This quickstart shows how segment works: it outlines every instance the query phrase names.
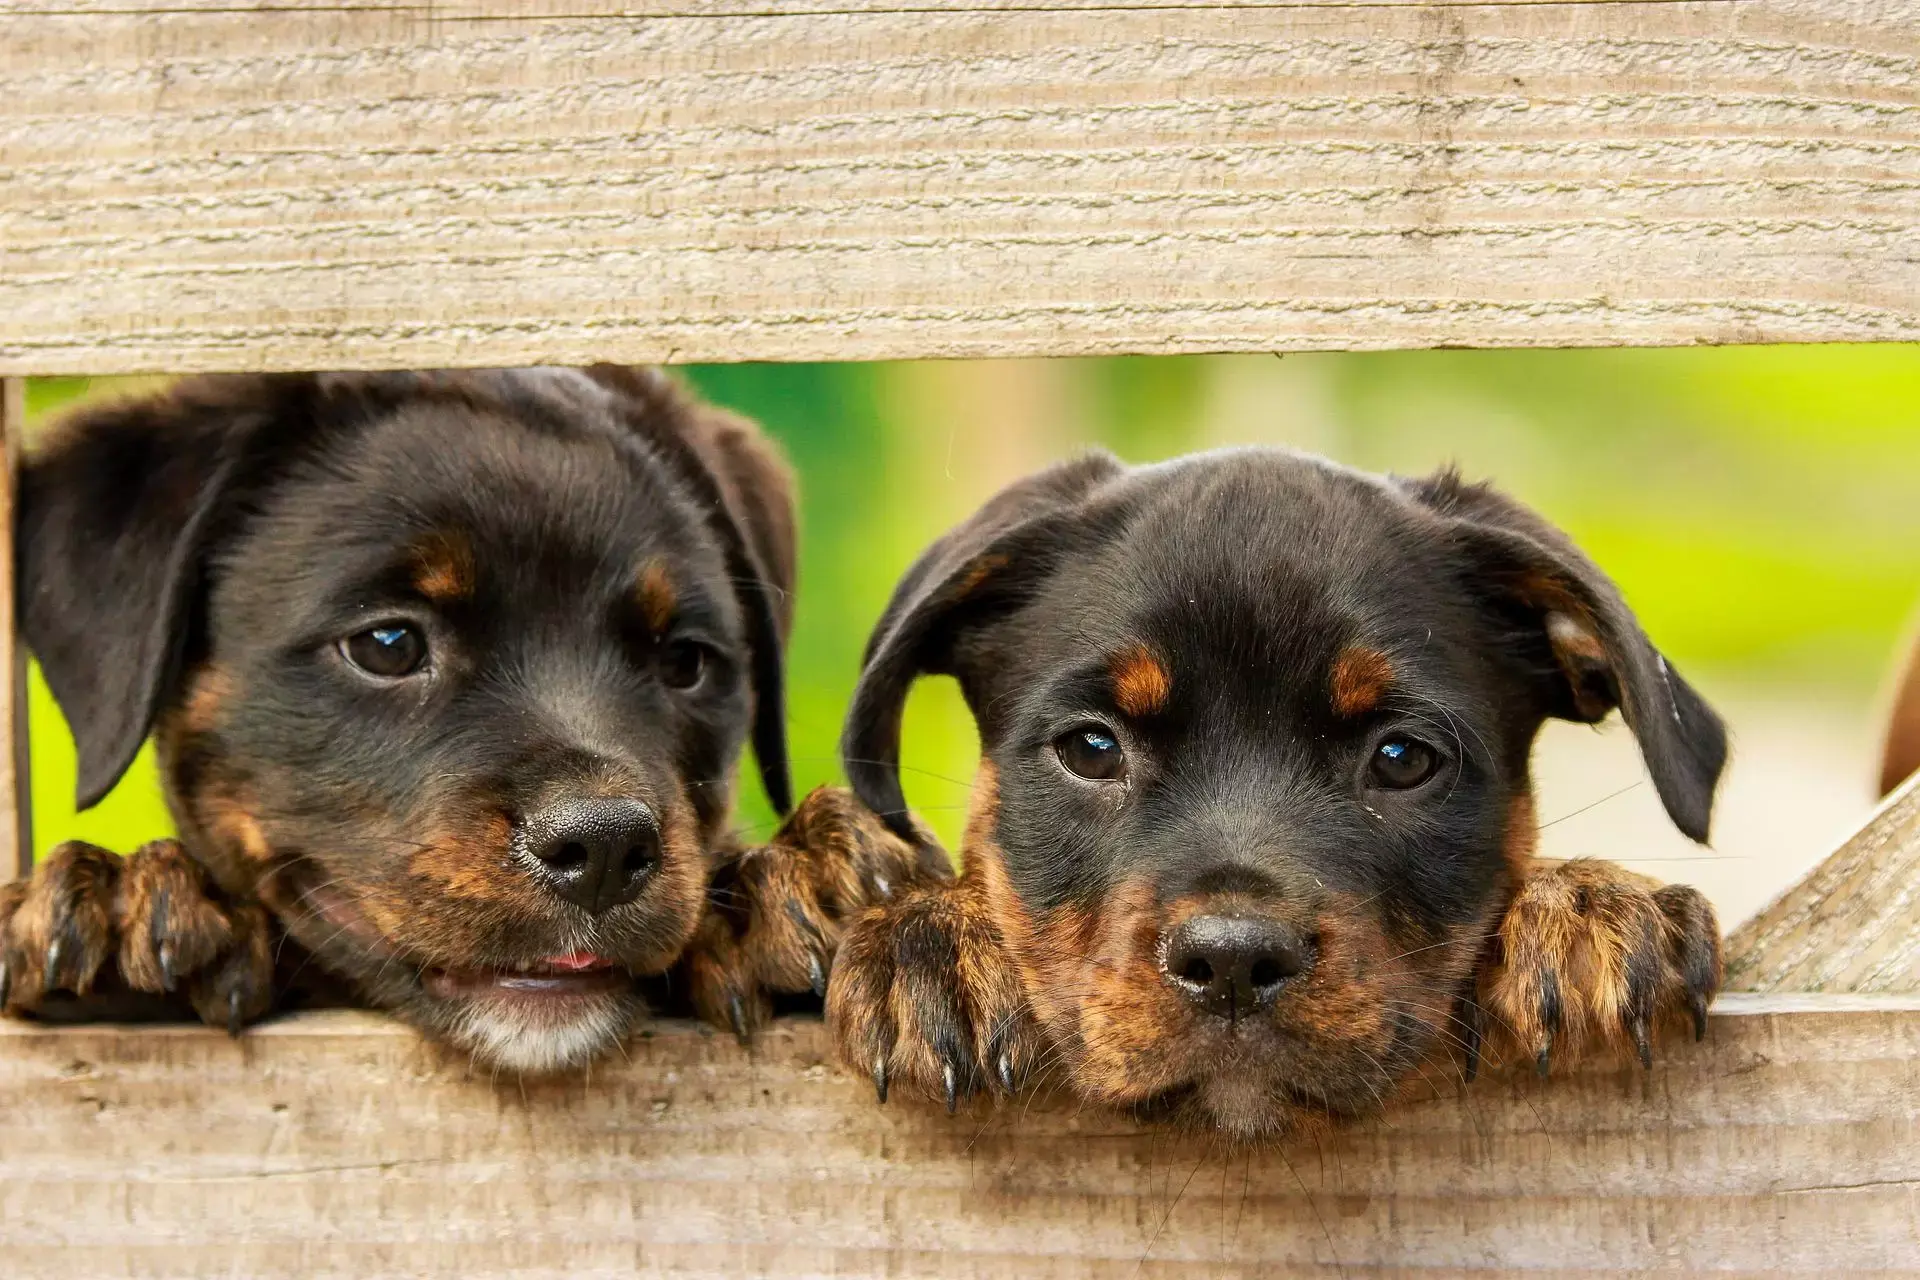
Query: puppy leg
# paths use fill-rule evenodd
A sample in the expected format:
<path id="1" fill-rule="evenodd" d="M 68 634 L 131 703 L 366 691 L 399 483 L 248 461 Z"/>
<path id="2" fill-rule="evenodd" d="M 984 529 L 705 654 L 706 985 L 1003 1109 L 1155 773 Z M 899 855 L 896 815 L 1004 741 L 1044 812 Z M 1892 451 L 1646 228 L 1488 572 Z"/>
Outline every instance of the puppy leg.
<path id="1" fill-rule="evenodd" d="M 1569 1062 L 1594 1045 L 1615 1053 L 1629 1050 L 1650 1068 L 1653 1036 L 1665 1026 L 1691 1024 L 1696 1040 L 1705 1034 L 1707 1008 L 1722 978 L 1719 929 L 1713 908 L 1698 891 L 1684 885 L 1664 885 L 1605 861 L 1534 864 L 1499 924 L 1496 946 L 1479 977 L 1479 1002 L 1490 1017 L 1489 1037 L 1508 1041 L 1545 1075 L 1553 1061 Z"/>
<path id="2" fill-rule="evenodd" d="M 863 914 L 848 930 L 833 969 L 827 997 L 827 1027 L 843 1061 L 854 1070 L 870 1074 L 882 1103 L 897 1082 L 943 1100 L 951 1113 L 960 1099 L 988 1086 L 1012 1094 L 1039 1063 L 1042 1043 L 1014 966 L 971 881 L 917 886 Z"/>
<path id="3" fill-rule="evenodd" d="M 35 868 L 31 879 L 0 888 L 0 1008 L 12 1015 L 62 1018 L 152 1016 L 185 1001 L 205 1021 L 233 1032 L 267 1012 L 272 998 L 272 962 L 267 915 L 258 905 L 225 902 L 200 867 L 173 841 L 156 841 L 125 858 L 82 842 L 68 842 Z"/>
<path id="4" fill-rule="evenodd" d="M 909 885 L 950 877 L 944 856 L 930 843 L 923 849 L 902 840 L 845 789 L 821 787 L 810 793 L 768 844 L 741 852 L 717 869 L 709 895 L 710 905 L 682 962 L 695 1011 L 714 1025 L 731 1028 L 744 1040 L 770 1016 L 772 993 L 826 992 L 827 977 L 848 921 L 871 905 L 885 900 Z"/>

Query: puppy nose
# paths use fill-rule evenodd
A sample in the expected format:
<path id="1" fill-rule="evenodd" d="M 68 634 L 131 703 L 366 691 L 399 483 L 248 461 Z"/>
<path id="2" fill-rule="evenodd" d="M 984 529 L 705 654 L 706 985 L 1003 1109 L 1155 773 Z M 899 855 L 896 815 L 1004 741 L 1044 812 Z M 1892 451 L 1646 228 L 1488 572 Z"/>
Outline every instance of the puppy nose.
<path id="1" fill-rule="evenodd" d="M 1261 917 L 1201 915 L 1188 919 L 1171 935 L 1166 956 L 1166 974 L 1169 982 L 1199 1008 L 1216 1016 L 1232 1018 L 1249 1015 L 1271 1004 L 1287 981 L 1305 973 L 1312 965 L 1312 948 L 1296 929 L 1281 921 Z"/>
<path id="2" fill-rule="evenodd" d="M 541 877 L 559 897 L 597 915 L 636 898 L 661 861 L 661 836 L 658 822 L 650 807 L 634 799 L 604 799 L 575 800 L 544 809 L 528 819 L 526 849 L 538 865 Z"/>

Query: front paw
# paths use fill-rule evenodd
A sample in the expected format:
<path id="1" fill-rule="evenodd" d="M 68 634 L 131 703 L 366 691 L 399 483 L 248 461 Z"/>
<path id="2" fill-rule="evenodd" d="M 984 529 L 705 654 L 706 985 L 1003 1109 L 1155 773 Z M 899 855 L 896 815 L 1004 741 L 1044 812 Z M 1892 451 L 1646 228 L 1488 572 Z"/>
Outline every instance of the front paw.
<path id="1" fill-rule="evenodd" d="M 1704 1036 L 1708 1006 L 1721 981 L 1720 937 L 1714 909 L 1695 888 L 1664 884 L 1607 862 L 1581 860 L 1537 866 L 1527 877 L 1499 925 L 1497 954 L 1481 980 L 1480 1002 L 1493 1017 L 1491 1031 L 1509 1036 L 1544 1076 L 1554 1060 L 1570 1061 L 1592 1042 L 1611 1050 L 1629 1050 L 1650 1068 L 1653 1037 L 1665 1026 L 1691 1024 L 1696 1040 Z"/>
<path id="2" fill-rule="evenodd" d="M 712 1024 L 730 1028 L 744 1040 L 771 1015 L 772 994 L 807 992 L 823 997 L 829 971 L 849 920 L 870 906 L 885 901 L 907 886 L 943 880 L 951 874 L 944 857 L 929 840 L 917 846 L 901 839 L 845 789 L 821 787 L 810 793 L 769 843 L 746 851 L 717 870 L 710 892 L 711 905 L 686 953 L 684 965 L 694 1009 Z"/>
<path id="3" fill-rule="evenodd" d="M 181 996 L 209 1025 L 224 1026 L 233 1034 L 268 1010 L 272 997 L 272 960 L 267 916 L 258 905 L 224 902 L 200 867 L 173 841 L 155 841 L 125 859 L 81 841 L 62 844 L 23 881 L 0 888 L 0 1010 L 21 1016 L 48 1013 L 59 992 L 83 998 L 113 990 L 159 997 Z"/>
<path id="4" fill-rule="evenodd" d="M 1039 1062 L 1041 1043 L 1015 971 L 995 930 L 971 908 L 964 884 L 945 884 L 911 889 L 892 902 L 867 912 L 849 929 L 834 964 L 827 999 L 828 1030 L 842 1060 L 853 1070 L 870 1075 L 882 1103 L 898 1084 L 943 1100 L 951 1113 L 962 1099 L 987 1086 L 1014 1093 Z"/>

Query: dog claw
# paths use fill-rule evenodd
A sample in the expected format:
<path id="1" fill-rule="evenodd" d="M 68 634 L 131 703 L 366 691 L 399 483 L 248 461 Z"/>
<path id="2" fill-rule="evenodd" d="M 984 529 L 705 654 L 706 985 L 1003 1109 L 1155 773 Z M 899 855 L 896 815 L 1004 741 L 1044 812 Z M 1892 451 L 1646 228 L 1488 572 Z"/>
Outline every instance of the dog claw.
<path id="1" fill-rule="evenodd" d="M 228 993 L 227 1030 L 231 1038 L 239 1039 L 243 1025 L 242 1013 L 243 1009 L 241 990 L 235 988 Z"/>
<path id="2" fill-rule="evenodd" d="M 949 1060 L 943 1064 L 942 1072 L 945 1095 L 946 1108 L 950 1116 L 956 1112 L 958 1099 L 958 1083 L 956 1066 Z"/>
<path id="3" fill-rule="evenodd" d="M 11 974 L 10 967 L 4 960 L 0 960 L 0 1009 L 4 1009 L 8 1001 L 11 985 Z"/>
<path id="4" fill-rule="evenodd" d="M 740 995 L 734 994 L 729 998 L 728 1011 L 729 1021 L 736 1037 L 743 1046 L 749 1043 L 750 1035 L 747 1023 L 744 1002 Z"/>
<path id="5" fill-rule="evenodd" d="M 999 1079 L 1004 1090 L 1009 1094 L 1016 1092 L 1017 1087 L 1012 1063 L 1010 1055 L 1003 1052 L 999 1057 L 997 1063 Z"/>
<path id="6" fill-rule="evenodd" d="M 65 949 L 64 938 L 57 936 L 50 941 L 46 954 L 44 966 L 44 987 L 48 992 L 59 989 L 59 972 Z"/>
<path id="7" fill-rule="evenodd" d="M 878 1101 L 882 1106 L 888 1101 L 888 1076 L 886 1060 L 883 1055 L 875 1058 L 872 1075 Z"/>
<path id="8" fill-rule="evenodd" d="M 156 958 L 163 989 L 170 993 L 176 991 L 177 977 L 174 967 L 174 956 L 171 941 L 161 941 L 156 950 Z"/>
<path id="9" fill-rule="evenodd" d="M 809 957 L 809 976 L 811 989 L 814 995 L 819 998 L 825 998 L 827 987 L 827 976 L 820 957 L 816 954 Z"/>
<path id="10" fill-rule="evenodd" d="M 1550 1076 L 1550 1048 L 1543 1048 L 1538 1051 L 1535 1060 L 1535 1067 L 1536 1075 L 1543 1080 Z"/>
<path id="11" fill-rule="evenodd" d="M 1650 1071 L 1653 1063 L 1648 1024 L 1643 1018 L 1635 1018 L 1630 1029 L 1635 1045 L 1638 1058 L 1643 1068 Z"/>
<path id="12" fill-rule="evenodd" d="M 1697 992 L 1689 996 L 1689 1006 L 1692 1017 L 1696 1043 L 1703 1041 L 1707 1032 L 1708 1018 L 1708 1005 L 1705 997 Z"/>

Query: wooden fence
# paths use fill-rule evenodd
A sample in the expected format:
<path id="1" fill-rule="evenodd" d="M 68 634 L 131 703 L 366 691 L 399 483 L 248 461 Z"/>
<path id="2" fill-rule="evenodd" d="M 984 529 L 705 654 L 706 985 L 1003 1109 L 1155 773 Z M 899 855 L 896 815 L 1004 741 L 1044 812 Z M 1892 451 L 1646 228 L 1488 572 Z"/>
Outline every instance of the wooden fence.
<path id="1" fill-rule="evenodd" d="M 702 0 L 389 3 L 385 0 L 10 0 L 0 11 L 0 349 L 8 460 L 16 457 L 24 375 L 495 364 L 1535 345 L 1920 339 L 1920 0 L 1376 0 Z M 1120 1276 L 1920 1273 L 1920 795 L 1910 783 L 1840 852 L 1733 938 L 1732 984 L 1704 1045 L 1668 1054 L 1650 1075 L 1595 1067 L 1553 1084 L 1501 1076 L 1315 1147 L 1224 1152 L 1044 1099 L 958 1117 L 891 1104 L 826 1067 L 816 1025 L 784 1023 L 750 1056 L 689 1026 L 663 1025 L 589 1080 L 537 1087 L 474 1080 L 380 1019 L 335 1014 L 264 1026 L 236 1045 L 201 1030 L 0 1026 L 0 1252 L 7 1275 L 766 1274 Z M 0 795 L 23 798 L 0 828 L 0 869 L 25 856 L 20 657 L 0 616 Z"/>

